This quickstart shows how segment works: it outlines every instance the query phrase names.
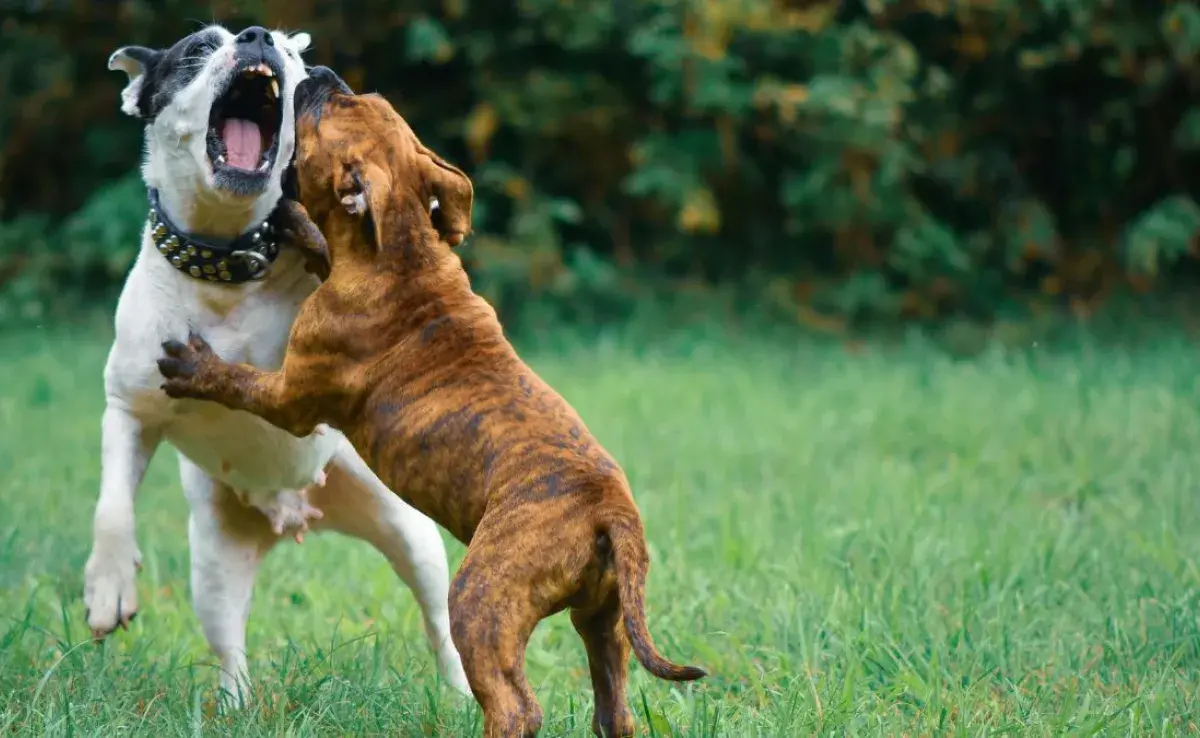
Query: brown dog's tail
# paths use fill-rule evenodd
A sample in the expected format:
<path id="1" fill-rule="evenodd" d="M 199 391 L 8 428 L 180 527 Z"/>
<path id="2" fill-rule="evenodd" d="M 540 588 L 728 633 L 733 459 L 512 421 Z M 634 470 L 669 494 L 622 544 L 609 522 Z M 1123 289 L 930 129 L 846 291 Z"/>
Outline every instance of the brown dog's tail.
<path id="1" fill-rule="evenodd" d="M 669 661 L 659 653 L 651 637 L 646 624 L 644 595 L 646 578 L 649 562 L 642 527 L 638 519 L 621 515 L 612 519 L 607 527 L 608 536 L 611 541 L 625 628 L 637 660 L 652 674 L 664 680 L 679 681 L 690 681 L 707 676 L 705 670 L 691 666 L 680 666 Z"/>

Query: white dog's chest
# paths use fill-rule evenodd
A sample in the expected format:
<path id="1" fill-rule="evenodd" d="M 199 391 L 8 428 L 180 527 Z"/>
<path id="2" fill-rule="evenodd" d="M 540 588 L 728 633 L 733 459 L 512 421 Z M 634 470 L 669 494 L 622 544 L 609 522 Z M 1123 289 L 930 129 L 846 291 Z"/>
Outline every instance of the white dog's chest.
<path id="1" fill-rule="evenodd" d="M 333 454 L 337 444 L 337 436 L 330 430 L 304 438 L 297 438 L 243 412 L 232 411 L 206 403 L 180 400 L 166 433 L 167 440 L 212 476 L 225 482 L 235 489 L 253 495 L 271 493 L 284 489 L 300 489 L 314 482 Z"/>
<path id="2" fill-rule="evenodd" d="M 274 268 L 280 273 L 268 283 L 231 288 L 213 287 L 188 279 L 164 263 L 156 263 L 159 254 L 143 252 L 130 276 L 118 306 L 116 321 L 117 334 L 105 373 L 109 402 L 120 401 L 144 422 L 161 428 L 165 439 L 212 476 L 250 495 L 304 487 L 313 482 L 332 456 L 341 438 L 332 429 L 300 439 L 248 413 L 229 410 L 213 402 L 169 399 L 160 389 L 163 379 L 156 365 L 163 340 L 186 340 L 189 329 L 201 333 L 221 357 L 272 371 L 280 367 L 290 328 L 300 304 L 314 286 L 287 254 L 281 256 Z"/>

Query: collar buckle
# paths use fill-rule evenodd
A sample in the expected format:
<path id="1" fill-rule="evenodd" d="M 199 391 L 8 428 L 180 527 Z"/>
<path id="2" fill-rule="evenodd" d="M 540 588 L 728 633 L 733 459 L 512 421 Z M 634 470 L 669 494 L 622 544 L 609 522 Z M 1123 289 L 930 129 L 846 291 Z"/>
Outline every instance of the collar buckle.
<path id="1" fill-rule="evenodd" d="M 267 274 L 271 261 L 264 255 L 258 251 L 246 250 L 236 250 L 230 253 L 229 258 L 239 260 L 247 265 L 248 277 L 250 281 L 258 281 L 264 278 Z"/>

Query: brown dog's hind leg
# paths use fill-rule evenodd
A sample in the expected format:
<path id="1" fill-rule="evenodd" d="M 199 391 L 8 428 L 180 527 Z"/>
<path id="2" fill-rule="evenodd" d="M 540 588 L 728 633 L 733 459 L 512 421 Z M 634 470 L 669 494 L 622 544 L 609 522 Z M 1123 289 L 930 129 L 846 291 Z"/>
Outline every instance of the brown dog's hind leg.
<path id="1" fill-rule="evenodd" d="M 449 601 L 452 640 L 459 652 L 469 685 L 484 714 L 484 738 L 534 737 L 540 729 L 543 715 L 524 672 L 525 650 L 531 633 L 544 614 L 537 611 L 522 588 L 523 581 L 509 581 L 514 561 L 484 562 L 485 553 L 470 550 L 451 585 Z"/>
<path id="2" fill-rule="evenodd" d="M 634 717 L 628 706 L 626 691 L 630 646 L 622 621 L 622 612 L 615 588 L 596 611 L 571 610 L 571 621 L 583 641 L 586 648 L 594 695 L 595 708 L 592 724 L 593 733 L 602 738 L 634 736 L 635 732 Z"/>

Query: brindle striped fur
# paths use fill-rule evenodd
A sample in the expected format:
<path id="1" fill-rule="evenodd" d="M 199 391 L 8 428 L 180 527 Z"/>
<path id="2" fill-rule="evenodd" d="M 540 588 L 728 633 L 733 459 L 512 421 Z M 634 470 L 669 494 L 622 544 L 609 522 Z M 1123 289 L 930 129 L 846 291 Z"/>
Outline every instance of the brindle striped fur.
<path id="1" fill-rule="evenodd" d="M 704 677 L 702 669 L 673 665 L 656 650 L 645 623 L 644 591 L 648 559 L 642 524 L 623 471 L 592 436 L 572 407 L 515 355 L 491 307 L 472 291 L 458 256 L 451 250 L 469 231 L 472 196 L 470 179 L 425 148 L 387 101 L 375 95 L 354 95 L 329 71 L 316 69 L 304 92 L 309 108 L 299 113 L 296 173 L 302 207 L 293 204 L 292 236 L 328 278 L 304 305 L 292 331 L 283 370 L 274 374 L 222 362 L 198 336 L 164 345 L 167 355 L 160 363 L 170 396 L 202 398 L 254 413 L 297 435 L 307 435 L 322 421 L 342 430 L 383 481 L 469 546 L 450 593 L 452 632 L 472 689 L 483 710 L 485 736 L 533 735 L 539 730 L 543 715 L 522 669 L 527 640 L 539 620 L 566 608 L 586 647 L 595 696 L 594 731 L 599 735 L 632 735 L 635 727 L 625 694 L 629 651 L 659 678 L 682 681 Z M 427 204 L 436 196 L 440 209 L 432 215 Z"/>

